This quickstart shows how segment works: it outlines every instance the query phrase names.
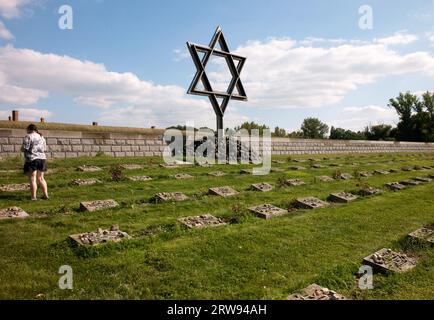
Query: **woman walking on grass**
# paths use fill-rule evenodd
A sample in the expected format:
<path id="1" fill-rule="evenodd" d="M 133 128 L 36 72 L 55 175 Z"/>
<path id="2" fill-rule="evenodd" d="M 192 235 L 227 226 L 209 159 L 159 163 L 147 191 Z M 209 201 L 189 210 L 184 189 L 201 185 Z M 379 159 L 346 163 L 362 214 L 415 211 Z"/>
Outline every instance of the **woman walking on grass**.
<path id="1" fill-rule="evenodd" d="M 36 193 L 37 195 L 37 180 L 43 192 L 43 199 L 49 199 L 47 184 L 44 178 L 44 173 L 46 170 L 46 142 L 43 136 L 38 131 L 36 125 L 30 124 L 27 128 L 27 134 L 23 141 L 22 150 L 24 153 L 25 160 L 24 169 L 24 173 L 29 177 L 31 193 L 31 200 L 33 201 L 37 200 Z"/>

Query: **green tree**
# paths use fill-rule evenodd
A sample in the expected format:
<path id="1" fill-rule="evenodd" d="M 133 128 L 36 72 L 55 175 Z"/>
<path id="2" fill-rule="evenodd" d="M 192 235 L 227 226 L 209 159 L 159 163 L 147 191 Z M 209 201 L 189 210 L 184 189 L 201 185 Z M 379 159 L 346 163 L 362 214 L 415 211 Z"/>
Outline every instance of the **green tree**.
<path id="1" fill-rule="evenodd" d="M 327 124 L 321 122 L 319 119 L 310 117 L 305 119 L 304 120 L 301 127 L 301 131 L 303 132 L 303 136 L 304 138 L 313 139 L 321 139 L 325 138 L 329 130 L 329 128 Z"/>
<path id="2" fill-rule="evenodd" d="M 420 110 L 420 104 L 419 100 L 416 95 L 411 94 L 409 91 L 404 94 L 400 93 L 398 97 L 390 99 L 388 106 L 394 108 L 398 115 L 400 119 L 400 121 L 397 126 L 396 136 L 397 140 L 406 141 L 417 141 L 417 135 L 415 131 L 415 124 L 412 118 L 413 111 Z"/>
<path id="3" fill-rule="evenodd" d="M 381 124 L 380 125 L 368 126 L 365 129 L 364 134 L 368 140 L 393 140 L 392 132 L 392 125 Z"/>
<path id="4" fill-rule="evenodd" d="M 255 129 L 259 130 L 259 134 L 262 135 L 264 130 L 270 128 L 265 125 L 261 125 L 254 122 L 245 122 L 239 126 L 234 128 L 235 131 L 239 131 L 240 129 L 244 129 L 248 131 L 249 133 L 250 134 L 253 129 Z"/>
<path id="5" fill-rule="evenodd" d="M 273 133 L 272 134 L 273 137 L 287 137 L 288 134 L 287 133 L 285 129 L 277 127 L 275 127 L 275 129 Z"/>
<path id="6" fill-rule="evenodd" d="M 341 128 L 336 128 L 332 126 L 330 132 L 330 134 L 329 139 L 348 140 L 362 140 L 366 139 L 366 137 L 364 133 L 359 131 L 357 132 L 352 131 Z"/>

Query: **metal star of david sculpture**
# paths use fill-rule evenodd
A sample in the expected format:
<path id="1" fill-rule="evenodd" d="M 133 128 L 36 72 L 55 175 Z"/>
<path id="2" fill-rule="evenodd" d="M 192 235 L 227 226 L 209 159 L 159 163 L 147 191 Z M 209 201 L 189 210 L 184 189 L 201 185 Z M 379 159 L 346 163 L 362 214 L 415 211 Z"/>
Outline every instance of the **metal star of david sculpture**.
<path id="1" fill-rule="evenodd" d="M 200 45 L 188 42 L 186 43 L 197 70 L 192 82 L 187 93 L 197 95 L 208 96 L 217 117 L 217 132 L 223 129 L 223 117 L 228 104 L 231 99 L 242 101 L 247 101 L 247 97 L 240 78 L 240 74 L 247 58 L 231 53 L 220 27 L 217 28 L 209 46 Z M 213 55 L 224 58 L 232 76 L 232 78 L 226 92 L 220 91 L 215 91 L 212 87 L 205 70 L 210 58 Z M 203 89 L 197 89 L 199 82 L 203 84 Z M 201 59 L 199 53 L 204 53 Z M 215 47 L 219 45 L 220 49 Z M 220 104 L 219 99 L 222 101 Z"/>

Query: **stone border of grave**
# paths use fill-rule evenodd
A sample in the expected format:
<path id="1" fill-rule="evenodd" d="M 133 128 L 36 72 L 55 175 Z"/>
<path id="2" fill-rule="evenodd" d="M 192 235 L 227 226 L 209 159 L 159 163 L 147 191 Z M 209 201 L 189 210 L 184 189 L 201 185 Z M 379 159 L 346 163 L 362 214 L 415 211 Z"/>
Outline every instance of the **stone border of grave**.
<path id="1" fill-rule="evenodd" d="M 118 242 L 122 241 L 126 239 L 130 239 L 132 238 L 128 233 L 121 231 L 117 225 L 114 225 L 109 229 L 104 230 L 100 228 L 96 231 L 70 235 L 69 234 L 68 238 L 76 243 L 81 246 L 96 246 L 111 242 Z"/>
<path id="2" fill-rule="evenodd" d="M 264 219 L 270 219 L 279 216 L 285 215 L 290 213 L 290 211 L 273 205 L 271 204 L 265 204 L 256 206 L 248 208 L 250 209 L 248 210 L 252 212 L 258 217 Z"/>
<path id="3" fill-rule="evenodd" d="M 331 204 L 327 202 L 314 197 L 305 197 L 301 198 L 297 198 L 295 201 L 295 205 L 297 208 L 304 209 L 313 209 L 324 208 L 330 205 Z"/>
<path id="4" fill-rule="evenodd" d="M 79 210 L 83 212 L 93 212 L 102 210 L 111 209 L 119 206 L 119 205 L 115 200 L 111 199 L 108 199 L 104 200 L 100 200 L 86 201 L 80 202 L 80 208 Z"/>
<path id="5" fill-rule="evenodd" d="M 426 227 L 422 227 L 408 234 L 408 237 L 415 239 L 419 241 L 426 242 L 432 245 L 434 245 L 434 229 Z"/>
<path id="6" fill-rule="evenodd" d="M 148 176 L 142 175 L 144 176 L 131 176 L 127 177 L 130 181 L 137 182 L 143 182 L 153 180 L 153 178 Z"/>
<path id="7" fill-rule="evenodd" d="M 97 179 L 93 178 L 88 178 L 90 179 L 76 179 L 72 180 L 71 184 L 75 185 L 76 186 L 87 186 L 94 185 L 100 183 L 101 183 L 101 181 Z"/>
<path id="8" fill-rule="evenodd" d="M 98 172 L 103 170 L 103 169 L 97 166 L 91 165 L 82 165 L 77 167 L 77 171 L 84 172 Z"/>
<path id="9" fill-rule="evenodd" d="M 387 186 L 390 190 L 394 191 L 397 191 L 402 190 L 406 188 L 405 185 L 402 184 L 398 182 L 389 182 L 391 183 L 386 183 L 386 188 Z"/>
<path id="10" fill-rule="evenodd" d="M 294 187 L 297 186 L 305 185 L 306 183 L 301 179 L 286 179 L 285 181 L 285 185 L 288 186 Z"/>
<path id="11" fill-rule="evenodd" d="M 194 229 L 195 228 L 200 229 L 210 227 L 217 227 L 222 226 L 227 224 L 220 218 L 218 218 L 210 214 L 202 214 L 204 215 L 186 217 L 182 218 L 179 218 L 178 221 L 185 226 L 190 229 Z"/>
<path id="12" fill-rule="evenodd" d="M 186 173 L 178 173 L 171 176 L 172 177 L 176 179 L 179 180 L 191 179 L 195 177 L 191 175 Z"/>
<path id="13" fill-rule="evenodd" d="M 161 193 L 157 193 L 154 197 L 157 202 L 160 201 L 165 202 L 172 201 L 176 201 L 176 202 L 180 201 L 184 201 L 189 200 L 189 197 L 183 193 L 181 192 L 159 192 Z"/>
<path id="14" fill-rule="evenodd" d="M 324 287 L 322 287 L 316 284 L 312 284 L 307 287 L 303 289 L 298 293 L 291 294 L 287 298 L 287 300 L 348 300 L 348 299 L 334 291 Z"/>
<path id="15" fill-rule="evenodd" d="M 0 220 L 13 219 L 24 219 L 29 217 L 29 214 L 19 207 L 18 207 L 15 206 L 11 207 L 3 209 L 0 210 Z"/>
<path id="16" fill-rule="evenodd" d="M 259 183 L 251 184 L 250 189 L 254 191 L 267 192 L 271 191 L 275 188 L 270 184 L 265 182 L 263 182 Z"/>
<path id="17" fill-rule="evenodd" d="M 360 189 L 358 193 L 362 196 L 369 196 L 378 195 L 384 192 L 382 189 L 380 189 L 373 187 L 367 186 L 369 187 L 367 187 Z"/>
<path id="18" fill-rule="evenodd" d="M 405 253 L 400 252 L 396 252 L 387 248 L 383 248 L 379 250 L 368 256 L 363 259 L 363 263 L 369 265 L 379 272 L 395 272 L 400 273 L 408 271 L 416 267 L 417 259 L 412 257 L 407 256 Z M 390 261 L 396 263 L 397 258 L 401 259 L 405 262 L 397 266 L 398 265 L 390 265 Z"/>
<path id="19" fill-rule="evenodd" d="M 0 191 L 5 192 L 14 192 L 29 191 L 30 189 L 30 184 L 28 183 L 22 183 L 18 184 L 8 184 L 0 185 Z"/>
<path id="20" fill-rule="evenodd" d="M 351 193 L 345 192 L 339 192 L 335 193 L 329 194 L 328 201 L 336 203 L 347 203 L 352 202 L 358 199 L 358 196 Z"/>
<path id="21" fill-rule="evenodd" d="M 232 188 L 228 186 L 224 186 L 220 187 L 217 187 L 209 188 L 209 194 L 212 195 L 223 197 L 227 197 L 234 196 L 239 194 L 239 192 Z"/>

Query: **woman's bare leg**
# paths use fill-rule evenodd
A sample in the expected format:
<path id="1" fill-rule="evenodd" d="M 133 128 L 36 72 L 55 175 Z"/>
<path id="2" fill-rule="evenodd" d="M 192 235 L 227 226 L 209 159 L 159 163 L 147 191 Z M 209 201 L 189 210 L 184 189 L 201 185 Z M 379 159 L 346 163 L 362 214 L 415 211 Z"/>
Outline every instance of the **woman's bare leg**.
<path id="1" fill-rule="evenodd" d="M 28 174 L 30 185 L 31 194 L 31 198 L 32 200 L 36 200 L 37 188 L 37 184 L 36 182 L 37 172 L 35 171 L 31 172 L 28 173 Z"/>
<path id="2" fill-rule="evenodd" d="M 43 194 L 45 198 L 49 198 L 48 193 L 48 189 L 47 184 L 44 178 L 44 172 L 42 171 L 37 171 L 37 176 L 39 184 L 40 188 L 41 187 Z"/>

